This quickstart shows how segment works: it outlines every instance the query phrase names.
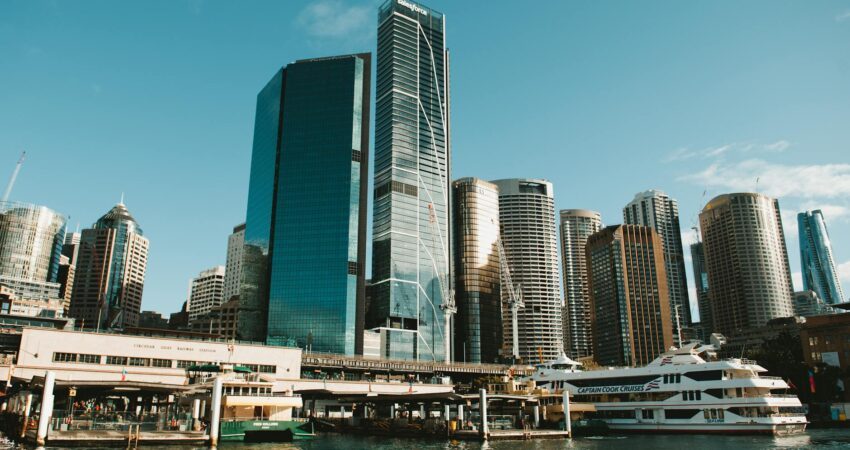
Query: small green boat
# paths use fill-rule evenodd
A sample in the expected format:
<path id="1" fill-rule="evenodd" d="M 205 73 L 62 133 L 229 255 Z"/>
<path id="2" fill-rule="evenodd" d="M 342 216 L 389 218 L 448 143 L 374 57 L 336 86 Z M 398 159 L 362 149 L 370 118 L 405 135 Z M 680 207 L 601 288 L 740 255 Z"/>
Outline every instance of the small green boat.
<path id="1" fill-rule="evenodd" d="M 258 443 L 263 442 L 288 442 L 298 440 L 313 439 L 315 435 L 312 423 L 305 419 L 275 420 L 243 420 L 235 418 L 225 419 L 221 422 L 220 437 L 222 441 L 234 441 Z"/>

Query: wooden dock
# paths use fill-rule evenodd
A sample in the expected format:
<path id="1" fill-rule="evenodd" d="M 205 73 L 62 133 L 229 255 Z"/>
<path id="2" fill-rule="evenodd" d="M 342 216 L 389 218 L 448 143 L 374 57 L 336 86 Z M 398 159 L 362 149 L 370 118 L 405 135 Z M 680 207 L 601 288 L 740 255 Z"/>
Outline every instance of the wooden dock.
<path id="1" fill-rule="evenodd" d="M 565 439 L 570 437 L 569 432 L 561 430 L 541 429 L 502 429 L 489 431 L 486 436 L 475 430 L 458 430 L 452 433 L 450 437 L 454 439 L 483 441 L 488 440 L 521 440 L 544 439 Z"/>
<path id="2" fill-rule="evenodd" d="M 51 430 L 48 435 L 47 444 L 48 446 L 93 447 L 111 446 L 146 445 L 206 445 L 210 437 L 200 431 L 143 431 L 131 434 L 126 431 L 110 430 L 85 430 L 59 431 Z M 27 441 L 33 444 L 36 440 L 35 431 L 30 429 L 27 433 Z"/>

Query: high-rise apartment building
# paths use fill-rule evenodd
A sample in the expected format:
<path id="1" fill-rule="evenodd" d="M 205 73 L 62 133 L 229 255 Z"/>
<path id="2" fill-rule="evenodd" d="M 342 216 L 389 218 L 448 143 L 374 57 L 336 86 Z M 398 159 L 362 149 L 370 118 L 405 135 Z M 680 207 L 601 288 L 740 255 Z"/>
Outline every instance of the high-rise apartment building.
<path id="1" fill-rule="evenodd" d="M 673 344 L 672 327 L 664 261 L 663 243 L 653 228 L 636 225 L 608 226 L 590 237 L 587 244 L 587 253 L 592 309 L 594 360 L 601 365 L 638 366 L 648 364 Z"/>
<path id="2" fill-rule="evenodd" d="M 581 209 L 560 210 L 560 236 L 564 293 L 563 328 L 564 350 L 570 358 L 584 358 L 592 355 L 592 329 L 586 251 L 587 239 L 602 228 L 601 214 L 597 212 Z"/>
<path id="3" fill-rule="evenodd" d="M 518 311 L 518 344 L 520 357 L 527 363 L 554 360 L 561 354 L 563 346 L 562 311 L 559 284 L 557 245 L 553 189 L 552 183 L 542 179 L 505 179 L 492 182 L 499 187 L 499 211 L 501 235 L 513 283 L 520 285 L 525 306 Z M 503 313 L 505 354 L 510 354 L 513 346 L 513 332 L 510 309 L 505 308 Z M 507 302 L 508 289 L 502 289 L 503 304 Z"/>
<path id="4" fill-rule="evenodd" d="M 845 301 L 838 273 L 835 265 L 830 238 L 828 233 L 823 214 L 821 210 L 800 212 L 797 217 L 798 223 L 799 241 L 803 282 L 803 289 L 814 291 L 822 301 L 828 304 L 841 303 Z"/>
<path id="5" fill-rule="evenodd" d="M 79 247 L 73 292 L 70 307 L 70 315 L 77 320 L 78 325 L 88 328 L 120 328 L 137 326 L 140 314 L 149 244 L 140 227 L 123 203 L 119 203 L 95 222 L 91 228 L 82 231 Z"/>
<path id="6" fill-rule="evenodd" d="M 296 61 L 279 70 L 258 95 L 249 195 L 244 238 L 238 329 L 239 339 L 263 340 L 271 344 L 297 345 L 317 351 L 354 355 L 362 349 L 365 287 L 365 261 L 371 56 L 360 54 Z"/>
<path id="7" fill-rule="evenodd" d="M 216 266 L 202 271 L 190 281 L 190 293 L 187 306 L 187 310 L 189 314 L 189 323 L 190 325 L 200 317 L 223 303 L 223 297 L 225 273 L 225 266 Z"/>
<path id="8" fill-rule="evenodd" d="M 652 227 L 660 236 L 663 248 L 664 262 L 667 280 L 674 340 L 675 345 L 680 345 L 679 338 L 681 332 L 680 328 L 689 327 L 691 323 L 690 312 L 690 307 L 683 248 L 682 244 L 677 201 L 660 190 L 648 190 L 635 195 L 634 199 L 623 209 L 624 224 L 642 225 Z"/>
<path id="9" fill-rule="evenodd" d="M 19 299 L 45 300 L 58 298 L 60 286 L 57 281 L 62 247 L 64 241 L 66 217 L 46 207 L 18 202 L 0 202 L 0 285 L 5 285 Z"/>
<path id="10" fill-rule="evenodd" d="M 69 311 L 72 294 L 77 261 L 81 236 L 79 232 L 66 233 L 64 243 L 62 247 L 57 281 L 60 285 L 59 298 L 63 300 L 65 306 L 64 313 L 67 315 Z"/>
<path id="11" fill-rule="evenodd" d="M 226 259 L 223 297 L 226 302 L 233 297 L 238 295 L 241 281 L 242 274 L 243 252 L 245 236 L 245 222 L 233 228 L 233 232 L 229 235 L 228 240 Z"/>
<path id="12" fill-rule="evenodd" d="M 778 200 L 756 193 L 733 193 L 718 196 L 707 203 L 700 214 L 700 225 L 708 279 L 709 293 L 714 331 L 730 337 L 752 328 L 764 326 L 770 319 L 793 316 L 791 277 Z"/>
<path id="13" fill-rule="evenodd" d="M 475 178 L 463 178 L 453 182 L 453 212 L 455 263 L 454 261 L 455 287 L 457 307 L 455 345 L 455 358 L 459 361 L 477 363 L 491 363 L 498 361 L 502 348 L 502 303 L 500 293 L 500 265 L 498 249 L 499 229 L 499 196 L 497 185 Z"/>
<path id="14" fill-rule="evenodd" d="M 691 244 L 690 248 L 692 263 L 692 267 L 700 319 L 699 324 L 702 340 L 708 342 L 707 338 L 714 332 L 714 327 L 712 319 L 713 315 L 709 295 L 708 273 L 707 273 L 704 247 L 702 241 Z"/>
<path id="15" fill-rule="evenodd" d="M 440 13 L 409 0 L 389 0 L 379 8 L 377 57 L 372 289 L 374 293 L 369 310 L 369 328 L 383 329 L 388 342 L 381 357 L 443 361 L 449 359 L 451 331 L 447 329 L 443 308 L 450 297 L 451 265 L 449 226 L 450 168 L 448 51 L 445 46 L 445 17 Z"/>

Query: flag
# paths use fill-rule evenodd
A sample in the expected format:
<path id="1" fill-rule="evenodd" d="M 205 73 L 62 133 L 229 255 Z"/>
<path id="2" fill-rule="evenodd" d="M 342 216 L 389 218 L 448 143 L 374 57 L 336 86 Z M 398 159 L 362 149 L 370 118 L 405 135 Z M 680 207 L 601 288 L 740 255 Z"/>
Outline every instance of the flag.
<path id="1" fill-rule="evenodd" d="M 126 376 L 128 372 L 127 372 L 126 368 L 122 368 L 121 377 L 121 381 L 126 381 Z"/>
<path id="2" fill-rule="evenodd" d="M 811 394 L 816 392 L 816 388 L 815 383 L 814 374 L 812 370 L 808 370 L 809 378 L 810 390 Z"/>
<path id="3" fill-rule="evenodd" d="M 796 385 L 794 384 L 790 378 L 787 381 L 788 386 L 792 389 L 796 390 L 798 389 Z"/>

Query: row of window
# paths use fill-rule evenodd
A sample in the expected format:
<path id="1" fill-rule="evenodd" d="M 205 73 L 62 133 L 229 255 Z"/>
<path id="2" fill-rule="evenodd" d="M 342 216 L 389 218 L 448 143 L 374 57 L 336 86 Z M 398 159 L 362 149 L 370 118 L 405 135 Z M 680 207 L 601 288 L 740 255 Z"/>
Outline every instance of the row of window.
<path id="1" fill-rule="evenodd" d="M 108 355 L 83 354 L 59 352 L 53 352 L 53 362 L 115 365 L 120 366 L 143 367 L 172 368 L 185 369 L 193 366 L 207 364 L 215 364 L 215 362 L 211 362 L 179 360 L 118 356 Z M 276 373 L 276 366 L 272 365 L 246 364 L 235 363 L 238 365 L 246 367 L 254 372 L 265 373 Z"/>

